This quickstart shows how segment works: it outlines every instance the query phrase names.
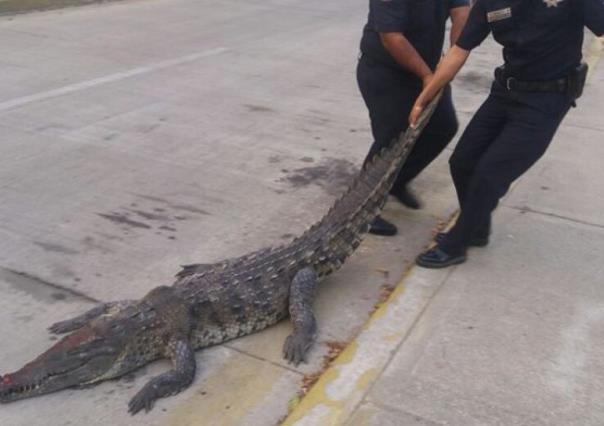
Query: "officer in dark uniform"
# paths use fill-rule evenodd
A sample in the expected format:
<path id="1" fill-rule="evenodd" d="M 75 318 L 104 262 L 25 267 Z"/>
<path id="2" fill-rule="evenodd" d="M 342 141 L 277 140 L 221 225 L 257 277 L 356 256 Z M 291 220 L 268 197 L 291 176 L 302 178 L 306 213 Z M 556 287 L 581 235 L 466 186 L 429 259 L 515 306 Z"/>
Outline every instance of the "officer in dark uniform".
<path id="1" fill-rule="evenodd" d="M 441 57 L 445 33 L 445 25 L 448 18 L 452 19 L 451 38 L 452 44 L 461 32 L 469 11 L 469 0 L 370 0 L 370 11 L 361 42 L 361 54 L 357 69 L 358 85 L 369 111 L 374 142 L 365 161 L 385 147 L 408 126 L 408 117 L 414 101 L 430 79 Z M 445 93 L 431 120 L 404 165 L 390 193 L 409 208 L 420 208 L 419 203 L 408 190 L 407 184 L 423 170 L 444 148 L 456 133 L 458 126 L 449 87 Z M 371 233 L 383 235 L 393 235 L 398 231 L 394 225 L 379 217 L 372 224 Z"/>
<path id="2" fill-rule="evenodd" d="M 477 0 L 472 8 L 465 28 L 454 46 L 443 59 L 434 77 L 416 101 L 410 116 L 411 126 L 415 123 L 426 103 L 443 87 L 451 81 L 465 62 L 471 50 L 477 46 L 491 33 L 497 42 L 503 46 L 504 65 L 496 70 L 490 95 L 473 117 L 450 159 L 450 166 L 460 205 L 460 215 L 449 233 L 437 235 L 437 245 L 418 257 L 417 264 L 432 268 L 444 267 L 465 261 L 467 246 L 483 246 L 488 243 L 491 214 L 512 183 L 534 164 L 546 150 L 565 114 L 581 94 L 587 71 L 586 65 L 581 65 L 584 25 L 597 35 L 604 34 L 604 0 Z"/>

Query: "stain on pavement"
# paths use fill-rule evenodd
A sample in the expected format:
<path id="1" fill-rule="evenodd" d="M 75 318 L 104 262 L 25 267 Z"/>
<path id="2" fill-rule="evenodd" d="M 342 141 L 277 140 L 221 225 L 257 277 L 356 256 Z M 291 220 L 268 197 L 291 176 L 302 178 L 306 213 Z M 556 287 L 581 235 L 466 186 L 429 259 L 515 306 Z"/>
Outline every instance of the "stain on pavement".
<path id="1" fill-rule="evenodd" d="M 34 241 L 34 244 L 49 252 L 53 252 L 62 254 L 73 255 L 79 254 L 79 251 L 60 245 L 60 244 L 37 241 Z"/>
<path id="2" fill-rule="evenodd" d="M 153 201 L 167 206 L 175 210 L 179 210 L 203 215 L 212 215 L 209 212 L 195 206 L 188 204 L 170 201 L 159 197 L 140 194 L 134 194 L 138 197 L 149 201 Z"/>
<path id="3" fill-rule="evenodd" d="M 248 104 L 244 104 L 244 108 L 245 106 L 249 111 L 254 112 L 274 112 L 274 109 L 264 106 L 260 105 Z"/>
<path id="4" fill-rule="evenodd" d="M 127 217 L 127 214 L 121 213 L 113 213 L 109 214 L 97 213 L 97 215 L 112 222 L 123 225 L 125 225 L 136 228 L 147 229 L 151 229 L 152 227 L 145 223 L 133 220 Z"/>
<path id="5" fill-rule="evenodd" d="M 317 165 L 300 168 L 292 170 L 282 170 L 288 175 L 279 179 L 280 182 L 286 182 L 295 188 L 304 187 L 310 185 L 315 185 L 320 187 L 331 195 L 339 195 L 348 187 L 352 180 L 359 170 L 357 166 L 348 160 L 328 157 L 324 159 Z"/>
<path id="6" fill-rule="evenodd" d="M 169 221 L 170 217 L 164 214 L 162 214 L 147 212 L 140 210 L 131 210 L 131 211 L 139 216 L 143 217 L 144 219 L 156 221 Z"/>

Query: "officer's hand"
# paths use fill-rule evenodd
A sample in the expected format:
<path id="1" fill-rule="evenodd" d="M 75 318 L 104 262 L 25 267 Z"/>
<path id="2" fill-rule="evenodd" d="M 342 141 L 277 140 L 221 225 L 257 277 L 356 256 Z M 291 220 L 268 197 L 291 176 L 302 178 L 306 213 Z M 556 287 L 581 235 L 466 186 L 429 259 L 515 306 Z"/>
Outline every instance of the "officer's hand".
<path id="1" fill-rule="evenodd" d="M 420 116 L 423 111 L 425 106 L 422 100 L 421 101 L 422 96 L 421 95 L 419 96 L 411 110 L 409 117 L 409 123 L 412 128 L 415 128 L 419 119 Z"/>

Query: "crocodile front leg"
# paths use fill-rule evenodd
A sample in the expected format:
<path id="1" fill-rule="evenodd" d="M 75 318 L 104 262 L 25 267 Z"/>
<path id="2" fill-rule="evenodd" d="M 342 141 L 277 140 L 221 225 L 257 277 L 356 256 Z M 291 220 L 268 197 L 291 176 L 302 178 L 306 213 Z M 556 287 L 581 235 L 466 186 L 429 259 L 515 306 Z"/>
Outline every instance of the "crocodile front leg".
<path id="1" fill-rule="evenodd" d="M 308 267 L 297 272 L 290 286 L 289 307 L 289 311 L 294 330 L 292 334 L 288 336 L 284 344 L 283 353 L 284 358 L 289 362 L 297 365 L 304 361 L 307 353 L 314 342 L 317 332 L 316 320 L 312 308 L 312 304 L 315 298 L 318 279 L 316 272 L 312 268 Z"/>
<path id="2" fill-rule="evenodd" d="M 173 369 L 150 380 L 137 394 L 129 403 L 129 412 L 133 415 L 143 409 L 147 412 L 151 410 L 155 401 L 160 398 L 176 394 L 187 388 L 194 379 L 196 368 L 196 364 L 193 347 L 187 338 L 183 337 L 179 338 L 173 338 L 168 342 L 166 355 L 170 358 L 173 364 Z"/>

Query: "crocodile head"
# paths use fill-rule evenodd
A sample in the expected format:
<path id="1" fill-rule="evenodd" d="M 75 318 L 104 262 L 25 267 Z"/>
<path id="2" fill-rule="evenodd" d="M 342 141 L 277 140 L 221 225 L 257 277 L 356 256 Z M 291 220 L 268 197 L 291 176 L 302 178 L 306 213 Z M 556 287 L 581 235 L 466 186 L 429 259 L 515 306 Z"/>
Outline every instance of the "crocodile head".
<path id="1" fill-rule="evenodd" d="M 0 376 L 0 402 L 9 402 L 57 391 L 66 388 L 93 383 L 120 376 L 148 362 L 151 357 L 148 352 L 153 350 L 152 340 L 157 334 L 154 324 L 154 315 L 143 311 L 136 307 L 98 317 L 64 337 L 48 350 L 16 372 Z"/>

